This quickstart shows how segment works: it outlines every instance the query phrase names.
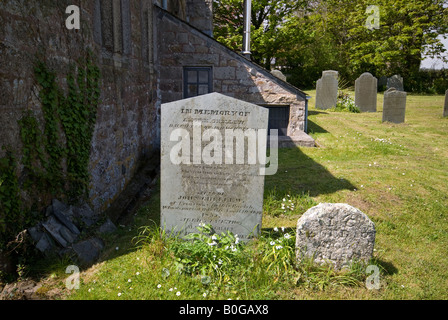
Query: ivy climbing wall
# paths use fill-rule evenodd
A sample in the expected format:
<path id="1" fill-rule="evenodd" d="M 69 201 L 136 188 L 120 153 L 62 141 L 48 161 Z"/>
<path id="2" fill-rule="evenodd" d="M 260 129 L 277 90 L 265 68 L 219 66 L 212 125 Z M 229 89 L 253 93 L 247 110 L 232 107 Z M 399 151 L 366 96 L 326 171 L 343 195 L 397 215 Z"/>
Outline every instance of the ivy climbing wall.
<path id="1" fill-rule="evenodd" d="M 48 205 L 53 197 L 69 200 L 85 198 L 98 214 L 108 207 L 129 182 L 139 165 L 153 154 L 158 147 L 159 135 L 159 109 L 152 65 L 152 7 L 149 1 L 127 0 L 29 1 L 11 0 L 0 3 L 0 119 L 0 177 L 1 199 L 0 228 L 13 220 L 26 224 L 27 217 L 20 217 L 22 212 L 33 211 L 37 212 Z M 73 4 L 80 7 L 80 30 L 66 28 L 66 7 Z"/>

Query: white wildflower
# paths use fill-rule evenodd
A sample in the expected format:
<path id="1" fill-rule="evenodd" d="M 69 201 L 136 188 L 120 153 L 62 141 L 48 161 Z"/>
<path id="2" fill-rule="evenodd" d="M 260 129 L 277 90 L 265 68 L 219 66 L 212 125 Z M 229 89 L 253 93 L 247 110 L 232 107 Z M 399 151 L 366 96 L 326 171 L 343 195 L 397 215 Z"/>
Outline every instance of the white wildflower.
<path id="1" fill-rule="evenodd" d="M 271 241 L 270 244 L 271 246 L 275 245 L 275 241 Z"/>
<path id="2" fill-rule="evenodd" d="M 275 226 L 273 230 L 276 232 L 278 232 L 278 228 L 276 227 Z"/>

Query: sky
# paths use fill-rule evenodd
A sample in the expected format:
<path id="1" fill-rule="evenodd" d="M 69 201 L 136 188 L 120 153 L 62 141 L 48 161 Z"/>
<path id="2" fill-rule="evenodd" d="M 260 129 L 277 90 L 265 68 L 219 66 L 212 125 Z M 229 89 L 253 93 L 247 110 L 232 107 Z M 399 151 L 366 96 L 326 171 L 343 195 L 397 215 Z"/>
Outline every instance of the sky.
<path id="1" fill-rule="evenodd" d="M 444 62 L 439 59 L 435 59 L 427 58 L 421 62 L 420 68 L 433 69 L 448 69 L 448 63 L 442 63 Z M 443 39 L 443 37 L 439 35 L 439 38 L 444 45 L 446 50 L 445 55 L 447 55 L 448 53 L 448 39 Z"/>

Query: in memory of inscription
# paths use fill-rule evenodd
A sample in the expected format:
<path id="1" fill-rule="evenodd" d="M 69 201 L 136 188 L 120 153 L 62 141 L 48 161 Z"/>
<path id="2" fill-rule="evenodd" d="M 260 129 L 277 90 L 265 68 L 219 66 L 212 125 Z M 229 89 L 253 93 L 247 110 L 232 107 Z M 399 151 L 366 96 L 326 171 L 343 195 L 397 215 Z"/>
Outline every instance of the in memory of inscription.
<path id="1" fill-rule="evenodd" d="M 216 93 L 212 93 L 162 105 L 161 122 L 161 226 L 166 230 L 183 236 L 192 232 L 197 232 L 196 227 L 201 223 L 211 224 L 217 232 L 231 231 L 244 241 L 259 234 L 261 226 L 264 185 L 264 175 L 273 174 L 277 171 L 277 130 L 270 132 L 270 156 L 266 155 L 268 116 L 268 109 Z"/>

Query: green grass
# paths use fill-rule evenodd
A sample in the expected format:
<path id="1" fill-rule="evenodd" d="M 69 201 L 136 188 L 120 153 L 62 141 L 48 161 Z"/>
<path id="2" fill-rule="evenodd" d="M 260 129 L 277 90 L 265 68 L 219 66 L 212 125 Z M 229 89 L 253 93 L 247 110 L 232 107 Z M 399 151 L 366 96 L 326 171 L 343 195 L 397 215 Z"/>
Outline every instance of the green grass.
<path id="1" fill-rule="evenodd" d="M 382 96 L 378 94 L 378 112 L 360 114 L 345 112 L 314 110 L 314 97 L 310 102 L 309 122 L 310 135 L 320 144 L 318 148 L 279 149 L 279 168 L 276 175 L 266 177 L 265 183 L 263 229 L 260 239 L 246 245 L 218 273 L 206 268 L 211 261 L 199 260 L 196 269 L 179 267 L 179 263 L 190 265 L 196 262 L 190 259 L 182 261 L 182 252 L 190 253 L 207 247 L 184 247 L 178 239 L 161 237 L 159 227 L 159 193 L 154 194 L 152 201 L 140 209 L 132 224 L 106 239 L 107 247 L 103 255 L 103 262 L 82 271 L 80 289 L 65 293 L 67 299 L 343 299 L 448 299 L 448 119 L 442 117 L 443 96 L 426 96 L 408 95 L 405 124 L 381 123 Z M 295 264 L 290 258 L 293 249 L 291 243 L 276 252 L 271 244 L 282 237 L 282 230 L 274 231 L 275 227 L 286 227 L 285 231 L 293 235 L 298 218 L 309 208 L 321 202 L 343 202 L 355 206 L 368 215 L 375 224 L 377 232 L 374 256 L 371 262 L 380 269 L 380 290 L 368 290 L 365 285 L 365 266 L 356 265 L 344 272 L 336 272 L 324 266 L 316 266 L 309 262 Z M 48 270 L 60 280 L 52 284 L 62 289 L 64 280 L 55 270 Z M 140 226 L 150 226 L 143 235 Z"/>

